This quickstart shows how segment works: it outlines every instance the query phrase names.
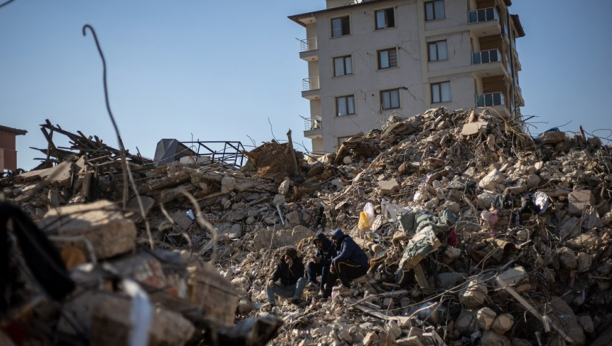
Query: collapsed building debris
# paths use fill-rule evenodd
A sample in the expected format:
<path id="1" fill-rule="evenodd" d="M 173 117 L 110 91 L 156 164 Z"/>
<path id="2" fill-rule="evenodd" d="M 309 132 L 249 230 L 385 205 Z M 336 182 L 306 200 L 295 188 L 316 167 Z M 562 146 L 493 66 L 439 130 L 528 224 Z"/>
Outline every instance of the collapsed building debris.
<path id="1" fill-rule="evenodd" d="M 39 299 L 41 289 L 25 276 L 16 279 L 27 287 L 15 309 L 29 312 L 4 314 L 0 340 L 7 335 L 19 345 L 18 335 L 4 325 L 30 326 L 28 337 L 47 345 L 59 340 L 68 344 L 126 342 L 104 337 L 104 328 L 112 328 L 125 339 L 136 327 L 127 316 L 139 297 L 129 289 L 131 280 L 141 287 L 153 309 L 148 338 L 151 344 L 213 344 L 260 345 L 275 337 L 274 345 L 606 345 L 612 342 L 611 242 L 611 149 L 595 137 L 570 136 L 560 131 L 548 131 L 535 138 L 526 133 L 522 121 L 502 118 L 494 114 L 438 108 L 407 119 L 391 117 L 381 129 L 347 139 L 336 153 L 307 161 L 289 145 L 269 142 L 246 154 L 250 160 L 241 170 L 212 162 L 173 162 L 160 167 L 137 156 L 128 156 L 138 191 L 128 190 L 132 201 L 124 211 L 118 203 L 124 195 L 118 154 L 105 146 L 91 147 L 89 137 L 75 135 L 47 123 L 43 128 L 67 135 L 75 144 L 70 155 L 53 145 L 50 135 L 47 159 L 57 165 L 0 180 L 3 195 L 33 219 L 57 247 L 77 288 L 57 305 Z M 370 255 L 370 272 L 354 282 L 350 294 L 319 302 L 312 299 L 316 292 L 306 291 L 299 306 L 280 299 L 278 305 L 266 310 L 259 308 L 266 301 L 265 284 L 285 246 L 295 246 L 304 257 L 315 251 L 312 239 L 318 230 L 329 231 L 339 227 L 352 236 Z M 153 249 L 145 229 L 150 226 Z M 144 210 L 133 207 L 139 198 Z"/>

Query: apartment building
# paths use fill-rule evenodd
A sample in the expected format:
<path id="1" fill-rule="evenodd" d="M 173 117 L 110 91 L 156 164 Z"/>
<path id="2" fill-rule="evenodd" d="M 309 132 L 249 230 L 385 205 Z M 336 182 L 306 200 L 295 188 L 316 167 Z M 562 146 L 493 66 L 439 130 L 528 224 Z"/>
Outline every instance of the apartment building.
<path id="1" fill-rule="evenodd" d="M 406 117 L 422 113 L 428 109 L 443 106 L 452 109 L 486 107 L 505 117 L 519 115 L 524 102 L 519 85 L 518 73 L 521 69 L 515 42 L 525 34 L 518 16 L 508 13 L 512 0 L 349 0 L 326 0 L 327 9 L 290 16 L 289 18 L 306 28 L 306 38 L 300 41 L 300 58 L 308 63 L 308 76 L 302 80 L 302 97 L 310 100 L 310 118 L 306 119 L 304 136 L 312 140 L 312 150 L 316 153 L 333 152 L 348 137 L 380 127 L 389 116 L 397 115 Z"/>
<path id="2" fill-rule="evenodd" d="M 20 135 L 24 135 L 28 132 L 26 130 L 22 130 L 0 125 L 0 174 L 5 170 L 17 170 L 17 166 L 16 136 Z"/>

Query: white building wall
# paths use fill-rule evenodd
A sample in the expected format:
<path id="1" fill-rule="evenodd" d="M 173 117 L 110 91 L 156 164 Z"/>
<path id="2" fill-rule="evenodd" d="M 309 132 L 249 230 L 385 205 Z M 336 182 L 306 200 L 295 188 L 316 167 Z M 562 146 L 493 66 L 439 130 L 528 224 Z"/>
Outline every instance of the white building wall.
<path id="1" fill-rule="evenodd" d="M 477 37 L 470 37 L 470 26 L 468 22 L 468 12 L 475 7 L 475 0 L 445 0 L 445 19 L 424 21 L 425 0 L 372 2 L 370 5 L 347 7 L 347 0 L 327 0 L 327 8 L 333 10 L 316 13 L 316 22 L 306 26 L 307 37 L 317 37 L 318 61 L 308 62 L 310 77 L 320 76 L 320 99 L 311 100 L 311 117 L 322 115 L 322 138 L 313 138 L 313 151 L 337 151 L 338 138 L 368 132 L 374 128 L 380 128 L 388 116 L 395 114 L 406 117 L 415 115 L 433 107 L 444 106 L 450 109 L 474 107 L 476 91 L 482 88 L 480 79 L 470 73 L 472 52 L 480 50 Z M 375 31 L 375 10 L 394 7 L 395 17 L 395 27 Z M 448 59 L 444 61 L 428 62 L 427 42 L 447 40 Z M 431 83 L 451 82 L 451 102 L 431 103 Z M 377 50 L 397 48 L 398 67 L 378 70 Z M 381 107 L 380 90 L 400 89 L 400 108 L 383 111 Z M 331 38 L 331 19 L 349 15 L 351 35 Z M 352 56 L 353 75 L 334 77 L 333 57 Z M 354 95 L 356 115 L 336 116 L 336 97 Z"/>
<path id="2" fill-rule="evenodd" d="M 422 112 L 425 106 L 423 100 L 418 19 L 416 9 L 417 3 L 399 4 L 402 2 L 388 1 L 374 7 L 347 9 L 325 13 L 317 17 L 319 48 L 319 70 L 321 74 L 321 109 L 323 113 L 324 150 L 334 151 L 337 147 L 337 138 L 367 132 L 374 128 L 380 128 L 389 115 L 394 114 L 409 116 Z M 400 109 L 381 111 L 380 90 L 400 88 Z M 375 31 L 375 9 L 395 8 L 395 27 Z M 337 96 L 354 95 L 355 99 L 356 114 L 339 117 L 335 116 L 336 109 L 335 102 Z M 378 70 L 377 50 L 397 48 L 398 67 Z M 351 24 L 351 35 L 331 38 L 331 19 L 349 15 Z M 353 64 L 353 74 L 334 77 L 333 57 L 351 55 Z"/>

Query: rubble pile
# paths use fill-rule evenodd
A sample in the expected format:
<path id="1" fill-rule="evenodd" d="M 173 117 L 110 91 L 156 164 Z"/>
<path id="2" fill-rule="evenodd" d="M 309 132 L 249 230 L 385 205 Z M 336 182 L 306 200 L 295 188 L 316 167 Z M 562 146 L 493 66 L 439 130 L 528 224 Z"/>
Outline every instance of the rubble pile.
<path id="1" fill-rule="evenodd" d="M 612 158 L 609 146 L 583 133 L 571 136 L 554 128 L 534 138 L 524 131 L 526 125 L 517 119 L 505 119 L 494 114 L 438 108 L 410 118 L 391 117 L 381 129 L 346 140 L 336 153 L 307 161 L 289 146 L 270 141 L 247 154 L 250 161 L 241 171 L 215 162 L 199 166 L 175 162 L 159 168 L 137 156 L 127 155 L 137 191 L 123 183 L 119 154 L 104 147 L 83 147 L 91 139 L 62 130 L 73 142 L 72 154 L 55 152 L 51 135 L 46 155 L 56 165 L 0 180 L 5 198 L 20 207 L 58 248 L 77 288 L 57 304 L 36 300 L 42 289 L 26 276 L 13 281 L 27 283 L 10 305 L 24 311 L 14 321 L 40 326 L 33 335 L 41 344 L 87 340 L 104 345 L 119 340 L 104 334 L 109 327 L 125 340 L 138 326 L 129 319 L 129 299 L 136 305 L 134 286 L 143 288 L 156 310 L 150 316 L 150 344 L 264 344 L 272 337 L 277 345 L 607 345 L 612 343 L 612 304 L 611 213 Z M 353 237 L 370 255 L 370 272 L 353 282 L 350 294 L 322 302 L 311 299 L 318 292 L 306 291 L 298 306 L 281 299 L 273 309 L 260 309 L 266 299 L 265 286 L 284 247 L 295 246 L 304 258 L 315 251 L 312 241 L 316 231 L 340 228 Z M 363 220 L 364 208 L 369 202 L 374 208 L 373 219 Z"/>

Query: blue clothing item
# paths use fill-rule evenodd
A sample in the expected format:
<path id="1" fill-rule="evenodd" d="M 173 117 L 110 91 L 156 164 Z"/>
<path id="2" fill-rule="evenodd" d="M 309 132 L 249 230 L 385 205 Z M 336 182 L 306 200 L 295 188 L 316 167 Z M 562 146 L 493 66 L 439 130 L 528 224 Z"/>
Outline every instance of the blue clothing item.
<path id="1" fill-rule="evenodd" d="M 341 229 L 336 229 L 332 234 L 331 236 L 334 238 L 338 239 L 342 239 L 340 238 L 344 237 L 344 234 Z"/>
<path id="2" fill-rule="evenodd" d="M 346 235 L 339 239 L 339 252 L 337 256 L 332 260 L 332 264 L 336 265 L 337 262 L 341 260 L 357 264 L 362 267 L 369 269 L 369 263 L 368 258 L 364 251 L 360 248 L 350 236 Z M 340 230 L 336 230 L 334 233 L 338 232 Z"/>
<path id="3" fill-rule="evenodd" d="M 307 266 L 307 271 L 308 281 L 319 285 L 320 290 L 323 290 L 329 274 L 330 267 L 329 265 L 325 265 L 321 263 L 309 262 Z M 321 281 L 317 283 L 317 276 L 321 275 Z"/>
<path id="4" fill-rule="evenodd" d="M 326 265 L 330 265 L 333 258 L 337 255 L 337 251 L 334 242 L 329 239 L 322 233 L 318 233 L 315 237 L 314 241 L 319 241 L 322 243 L 322 247 L 317 249 L 315 256 L 320 257 L 320 264 Z"/>
<path id="5" fill-rule="evenodd" d="M 275 284 L 272 288 L 268 283 L 266 286 L 266 291 L 268 298 L 268 300 L 271 305 L 275 305 L 275 293 L 281 297 L 286 298 L 300 299 L 306 284 L 306 279 L 302 277 L 297 280 L 296 284 L 289 285 Z"/>

